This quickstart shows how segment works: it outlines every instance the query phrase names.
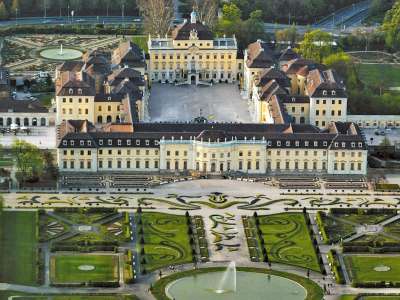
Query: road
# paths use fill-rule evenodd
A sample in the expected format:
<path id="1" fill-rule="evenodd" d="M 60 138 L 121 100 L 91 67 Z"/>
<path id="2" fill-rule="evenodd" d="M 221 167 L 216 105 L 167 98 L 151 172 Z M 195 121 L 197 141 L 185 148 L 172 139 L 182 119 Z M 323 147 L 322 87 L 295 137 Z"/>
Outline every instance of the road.
<path id="1" fill-rule="evenodd" d="M 59 17 L 40 17 L 20 18 L 4 21 L 0 21 L 0 27 L 20 25 L 55 25 L 78 24 L 127 24 L 131 23 L 138 24 L 142 24 L 142 17 L 138 16 L 76 16 L 72 17 L 64 16 Z M 368 15 L 368 11 L 372 0 L 365 0 L 360 2 L 336 11 L 328 16 L 311 25 L 311 27 L 317 29 L 317 28 L 336 33 L 338 29 L 346 29 L 360 26 L 362 22 Z M 287 24 L 265 23 L 265 28 L 266 32 L 271 32 L 291 26 Z M 176 19 L 180 19 L 181 15 L 178 10 L 179 4 L 179 0 L 174 0 L 174 14 Z M 306 31 L 310 26 L 297 26 L 297 28 L 300 33 Z"/>

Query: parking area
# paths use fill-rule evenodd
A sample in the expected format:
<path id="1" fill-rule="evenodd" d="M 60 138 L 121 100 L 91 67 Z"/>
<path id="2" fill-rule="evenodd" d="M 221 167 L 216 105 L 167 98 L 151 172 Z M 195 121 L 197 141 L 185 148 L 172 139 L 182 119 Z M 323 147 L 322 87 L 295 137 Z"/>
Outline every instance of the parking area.
<path id="1" fill-rule="evenodd" d="M 392 143 L 390 144 L 400 143 L 400 128 L 394 128 L 392 129 L 363 129 L 368 145 L 379 145 L 385 137 Z"/>
<path id="2" fill-rule="evenodd" d="M 196 117 L 202 116 L 206 118 L 210 121 L 221 122 L 239 122 L 246 123 L 251 122 L 251 118 L 247 101 L 242 99 L 237 86 L 233 84 L 217 84 L 213 86 L 203 86 L 187 85 L 175 86 L 171 84 L 161 84 L 157 83 L 152 85 L 151 94 L 149 104 L 150 117 L 152 122 L 192 121 Z"/>
<path id="3" fill-rule="evenodd" d="M 36 145 L 38 148 L 43 149 L 56 148 L 56 131 L 55 127 L 30 127 L 31 131 L 29 134 L 23 133 L 18 133 L 15 135 L 11 133 L 4 134 L 0 134 L 0 144 L 5 147 L 10 147 L 15 140 L 23 140 L 32 144 Z"/>

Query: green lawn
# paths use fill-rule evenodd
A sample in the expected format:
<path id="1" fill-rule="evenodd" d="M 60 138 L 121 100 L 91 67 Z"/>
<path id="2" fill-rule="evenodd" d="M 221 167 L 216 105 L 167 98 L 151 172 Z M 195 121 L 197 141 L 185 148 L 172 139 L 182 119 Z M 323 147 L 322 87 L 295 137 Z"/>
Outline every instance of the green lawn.
<path id="1" fill-rule="evenodd" d="M 0 291 L 0 300 L 8 300 L 12 296 L 20 296 L 14 299 L 23 300 L 87 300 L 85 299 L 92 300 L 137 300 L 138 298 L 133 295 L 124 294 L 118 295 L 111 294 L 103 295 L 49 295 L 51 294 L 45 295 L 39 295 L 22 293 L 18 292 L 8 291 Z"/>
<path id="2" fill-rule="evenodd" d="M 50 274 L 52 283 L 60 284 L 71 283 L 82 283 L 91 281 L 94 282 L 114 282 L 118 281 L 118 256 L 114 255 L 83 255 L 56 255 L 51 258 Z M 79 267 L 84 265 L 96 267 L 92 270 L 80 270 Z"/>
<path id="3" fill-rule="evenodd" d="M 38 98 L 41 103 L 46 107 L 51 107 L 51 101 L 54 97 L 54 92 L 50 92 L 52 93 L 43 93 L 35 95 L 34 96 Z"/>
<path id="4" fill-rule="evenodd" d="M 342 295 L 340 298 L 340 300 L 355 300 L 357 299 L 357 295 Z"/>
<path id="5" fill-rule="evenodd" d="M 384 85 L 388 87 L 400 87 L 400 65 L 382 64 L 358 64 L 357 67 L 358 73 L 360 78 L 364 83 L 369 84 L 375 85 L 380 82 L 384 82 Z"/>
<path id="6" fill-rule="evenodd" d="M 372 282 L 380 282 L 385 281 L 400 282 L 400 255 L 379 255 L 375 256 L 365 255 L 346 255 L 344 258 L 346 267 L 351 277 L 353 282 L 361 283 Z M 390 270 L 384 272 L 380 271 L 375 271 L 374 269 L 380 266 L 386 266 L 390 268 Z"/>
<path id="7" fill-rule="evenodd" d="M 311 269 L 320 272 L 319 264 L 305 220 L 303 213 L 283 213 L 259 217 L 261 230 L 269 258 L 272 262 L 276 262 L 298 266 Z"/>
<path id="8" fill-rule="evenodd" d="M 133 36 L 132 39 L 133 43 L 137 44 L 137 45 L 147 53 L 148 53 L 148 43 L 147 45 L 148 40 L 148 36 L 144 36 L 146 35 L 142 36 Z"/>
<path id="9" fill-rule="evenodd" d="M 145 242 L 144 247 L 145 253 L 144 257 L 146 261 L 144 267 L 148 272 L 165 266 L 192 262 L 192 251 L 189 238 L 188 227 L 185 216 L 165 214 L 161 213 L 146 213 L 148 212 L 142 214 L 143 231 L 144 235 L 143 237 Z"/>
<path id="10" fill-rule="evenodd" d="M 38 215 L 37 212 L 18 211 L 2 211 L 0 214 L 0 282 L 30 285 L 36 285 L 37 283 L 37 241 L 38 237 L 37 230 Z"/>

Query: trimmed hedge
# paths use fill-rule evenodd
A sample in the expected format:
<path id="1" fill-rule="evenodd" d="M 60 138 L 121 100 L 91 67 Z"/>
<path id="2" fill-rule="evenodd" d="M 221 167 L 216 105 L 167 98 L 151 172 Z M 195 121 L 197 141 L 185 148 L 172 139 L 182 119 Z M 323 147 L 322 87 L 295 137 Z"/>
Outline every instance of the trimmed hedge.
<path id="1" fill-rule="evenodd" d="M 327 256 L 330 264 L 334 274 L 335 280 L 338 284 L 345 284 L 345 281 L 342 268 L 340 264 L 338 263 L 337 254 L 336 250 L 332 249 L 328 252 Z"/>
<path id="2" fill-rule="evenodd" d="M 316 215 L 316 222 L 320 230 L 323 241 L 327 244 L 331 243 L 331 240 L 328 235 L 326 231 L 323 219 L 326 215 L 326 213 L 321 211 L 318 211 Z"/>

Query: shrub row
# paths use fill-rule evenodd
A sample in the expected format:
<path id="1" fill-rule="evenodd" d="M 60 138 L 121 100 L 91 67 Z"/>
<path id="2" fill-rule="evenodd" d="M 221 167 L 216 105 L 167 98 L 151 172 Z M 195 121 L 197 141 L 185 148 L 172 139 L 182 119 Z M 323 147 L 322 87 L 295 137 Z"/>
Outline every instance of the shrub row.
<path id="1" fill-rule="evenodd" d="M 51 247 L 51 252 L 64 251 L 74 251 L 84 253 L 99 251 L 104 251 L 117 252 L 118 249 L 117 246 L 105 245 L 99 245 L 83 246 L 79 246 L 72 244 L 56 244 Z"/>
<path id="2" fill-rule="evenodd" d="M 327 256 L 329 262 L 335 279 L 338 284 L 345 284 L 345 281 L 343 273 L 342 267 L 338 261 L 337 257 L 337 253 L 335 249 L 331 249 L 328 253 Z"/>
<path id="3" fill-rule="evenodd" d="M 386 281 L 368 281 L 358 282 L 353 280 L 352 285 L 352 287 L 372 288 L 380 288 L 391 287 L 396 288 L 400 287 L 400 282 Z"/>
<path id="4" fill-rule="evenodd" d="M 323 220 L 326 216 L 326 213 L 321 211 L 318 211 L 316 215 L 316 222 L 319 228 L 323 241 L 327 244 L 331 243 L 331 239 L 329 237 L 326 231 L 325 225 Z"/>
<path id="5" fill-rule="evenodd" d="M 196 238 L 199 246 L 200 256 L 201 262 L 205 262 L 209 261 L 209 254 L 208 245 L 206 237 L 206 232 L 204 226 L 204 222 L 201 216 L 197 216 L 193 217 L 193 225 L 195 226 L 196 230 Z"/>
<path id="6" fill-rule="evenodd" d="M 255 262 L 259 262 L 261 258 L 267 262 L 268 260 L 268 256 L 265 248 L 263 242 L 261 245 L 263 254 L 262 258 L 259 252 L 258 248 L 259 246 L 257 240 L 264 241 L 263 239 L 261 230 L 259 230 L 259 222 L 257 213 L 254 213 L 253 217 L 247 217 L 242 216 L 242 220 L 245 231 L 246 238 L 249 252 L 251 261 Z"/>
<path id="7" fill-rule="evenodd" d="M 330 211 L 333 214 L 360 214 L 365 215 L 384 214 L 397 214 L 397 209 L 377 208 L 364 209 L 360 208 L 331 208 Z"/>
<path id="8" fill-rule="evenodd" d="M 400 247 L 398 243 L 393 243 L 371 242 L 357 242 L 351 241 L 353 242 L 343 243 L 343 252 L 348 253 L 358 252 L 365 253 L 381 253 L 400 252 Z"/>
<path id="9" fill-rule="evenodd" d="M 134 257 L 131 250 L 127 250 L 124 256 L 124 282 L 128 284 L 133 283 L 134 283 L 135 273 L 133 266 L 133 263 Z"/>

